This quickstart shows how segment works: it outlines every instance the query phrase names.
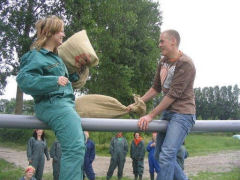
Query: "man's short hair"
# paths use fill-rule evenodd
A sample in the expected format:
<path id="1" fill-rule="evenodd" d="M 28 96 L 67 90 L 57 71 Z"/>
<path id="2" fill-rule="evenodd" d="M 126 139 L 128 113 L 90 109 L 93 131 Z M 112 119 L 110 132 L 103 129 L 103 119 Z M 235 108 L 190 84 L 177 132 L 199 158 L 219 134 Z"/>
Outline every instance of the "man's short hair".
<path id="1" fill-rule="evenodd" d="M 175 30 L 169 29 L 171 30 L 167 30 L 162 33 L 167 33 L 167 35 L 172 37 L 176 39 L 177 45 L 177 47 L 179 47 L 180 41 L 180 37 L 179 33 Z"/>

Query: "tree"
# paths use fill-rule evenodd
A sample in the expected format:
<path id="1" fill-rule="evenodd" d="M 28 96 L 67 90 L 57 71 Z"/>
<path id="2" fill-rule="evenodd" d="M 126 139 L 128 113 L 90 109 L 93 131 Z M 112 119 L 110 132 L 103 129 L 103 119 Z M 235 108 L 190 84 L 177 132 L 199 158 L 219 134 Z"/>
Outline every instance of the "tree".
<path id="1" fill-rule="evenodd" d="M 129 104 L 132 100 L 132 93 L 142 94 L 151 86 L 151 82 L 153 78 L 158 60 L 160 56 L 160 52 L 158 48 L 158 42 L 160 31 L 161 17 L 158 9 L 159 5 L 151 1 L 135 0 L 137 1 L 124 1 L 114 0 L 110 1 L 104 0 L 100 2 L 96 1 L 91 1 L 85 4 L 88 8 L 81 7 L 82 14 L 76 14 L 80 16 L 85 16 L 92 20 L 80 25 L 79 28 L 86 28 L 89 36 L 95 48 L 100 59 L 99 66 L 91 71 L 90 81 L 87 82 L 85 90 L 88 93 L 92 94 L 94 93 L 108 95 L 117 98 L 124 104 Z M 76 24 L 77 17 L 75 16 L 70 24 Z M 73 5 L 75 9 L 81 6 Z"/>
<path id="2" fill-rule="evenodd" d="M 115 0 L 109 1 L 105 0 L 99 1 L 69 0 L 64 2 L 64 5 L 68 22 L 65 31 L 68 37 L 74 33 L 83 29 L 87 30 L 88 36 L 100 60 L 99 66 L 91 69 L 90 80 L 86 83 L 85 87 L 81 89 L 82 93 L 109 95 L 118 99 L 124 104 L 129 104 L 132 100 L 132 93 L 142 94 L 150 87 L 156 67 L 160 52 L 158 48 L 158 41 L 160 32 L 161 18 L 159 10 L 158 11 L 159 4 L 149 0 L 123 1 Z"/>
<path id="3" fill-rule="evenodd" d="M 23 111 L 27 114 L 33 115 L 34 113 L 34 101 L 32 100 L 25 100 L 23 103 Z"/>
<path id="4" fill-rule="evenodd" d="M 34 39 L 34 23 L 40 18 L 48 14 L 63 15 L 65 18 L 66 26 L 65 30 L 68 37 L 74 33 L 82 29 L 86 29 L 90 39 L 100 59 L 100 65 L 91 71 L 90 80 L 82 90 L 82 92 L 103 94 L 115 97 L 125 104 L 129 104 L 132 99 L 132 94 L 135 93 L 142 95 L 151 85 L 156 66 L 160 53 L 158 46 L 158 42 L 160 31 L 161 17 L 158 9 L 159 4 L 149 0 L 123 1 L 115 0 L 109 1 L 105 0 L 101 1 L 69 0 L 66 1 L 60 0 L 55 1 L 51 0 L 46 2 L 42 0 L 30 1 L 32 0 L 12 1 L 2 0 L 0 10 L 0 23 L 2 31 L 0 41 L 0 46 L 3 50 L 0 54 L 4 67 L 8 67 L 7 75 L 16 75 L 19 65 L 18 60 L 28 49 Z M 16 99 L 17 99 L 16 113 L 21 113 L 22 107 L 22 93 L 18 87 Z M 6 85 L 3 82 L 0 88 Z"/>
<path id="5" fill-rule="evenodd" d="M 12 114 L 14 111 L 16 104 L 16 100 L 12 98 L 11 100 L 6 102 L 5 107 L 6 105 L 5 113 L 8 114 Z"/>
<path id="6" fill-rule="evenodd" d="M 12 75 L 16 76 L 19 68 L 19 59 L 22 55 L 28 51 L 34 39 L 34 25 L 36 21 L 40 18 L 49 14 L 53 14 L 60 15 L 63 13 L 63 9 L 61 1 L 56 0 L 43 1 L 45 0 L 34 0 L 36 1 L 28 0 L 21 0 L 23 1 L 14 0 L 10 1 L 6 0 L 1 0 L 0 5 L 0 30 L 1 28 L 0 37 L 0 46 L 1 50 L 0 53 L 1 67 L 5 67 L 0 71 L 1 78 L 0 85 L 0 93 L 2 93 L 6 85 L 6 80 L 7 76 Z M 23 102 L 23 94 L 18 86 L 16 97 L 16 103 L 15 114 L 22 114 Z"/>
<path id="7" fill-rule="evenodd" d="M 212 87 L 197 88 L 195 89 L 196 103 L 197 117 L 201 117 L 203 119 L 218 119 L 222 120 L 231 119 L 238 119 L 239 117 L 240 111 L 240 107 L 239 100 L 240 90 L 236 84 L 233 89 L 232 86 L 224 86 L 220 88 L 218 86 Z"/>
<path id="8" fill-rule="evenodd" d="M 0 61 L 0 95 L 3 95 L 4 93 L 4 88 L 6 87 L 7 83 L 7 77 L 9 76 L 9 72 L 8 69 L 3 66 L 2 61 Z"/>
<path id="9" fill-rule="evenodd" d="M 6 113 L 6 105 L 9 101 L 6 99 L 0 99 L 0 112 L 4 113 L 5 111 Z"/>

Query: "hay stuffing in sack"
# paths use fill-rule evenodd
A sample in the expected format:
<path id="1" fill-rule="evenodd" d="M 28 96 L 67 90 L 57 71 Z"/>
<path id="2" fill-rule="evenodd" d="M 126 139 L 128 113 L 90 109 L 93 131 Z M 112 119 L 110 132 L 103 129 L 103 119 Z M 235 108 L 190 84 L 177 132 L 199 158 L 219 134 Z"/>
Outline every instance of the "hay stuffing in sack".
<path id="1" fill-rule="evenodd" d="M 63 60 L 68 70 L 70 77 L 69 77 L 71 82 L 72 80 L 72 85 L 74 89 L 79 89 L 84 86 L 88 77 L 89 73 L 89 67 L 95 66 L 98 64 L 99 60 L 91 44 L 87 35 L 86 30 L 82 30 L 82 31 L 76 33 L 69 38 L 58 48 L 58 54 Z"/>
<path id="2" fill-rule="evenodd" d="M 112 97 L 103 95 L 91 94 L 93 95 L 85 95 L 77 98 L 75 102 L 76 106 L 76 110 L 80 117 L 87 118 L 117 118 L 126 114 L 129 113 L 126 108 L 128 108 L 127 107 L 123 105 L 116 99 Z M 135 102 L 132 108 L 132 111 L 140 115 L 141 116 L 145 114 L 146 112 L 146 106 L 144 102 L 140 99 L 140 96 L 134 95 L 134 100 Z"/>

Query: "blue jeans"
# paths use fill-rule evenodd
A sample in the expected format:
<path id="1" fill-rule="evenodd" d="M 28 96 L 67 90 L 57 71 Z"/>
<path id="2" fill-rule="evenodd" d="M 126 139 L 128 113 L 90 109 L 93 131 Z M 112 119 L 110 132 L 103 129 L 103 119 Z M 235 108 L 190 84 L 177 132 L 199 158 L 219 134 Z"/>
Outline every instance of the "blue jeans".
<path id="1" fill-rule="evenodd" d="M 188 134 L 195 123 L 196 118 L 195 115 L 189 114 L 182 114 L 174 112 L 168 111 L 164 111 L 161 119 L 169 121 L 168 125 L 167 126 L 166 132 L 159 132 L 157 136 L 157 142 L 155 152 L 155 157 L 159 162 L 160 167 L 160 171 L 157 176 L 157 180 L 186 180 L 188 179 L 179 165 L 176 160 L 177 153 L 179 149 L 183 143 L 187 135 Z"/>

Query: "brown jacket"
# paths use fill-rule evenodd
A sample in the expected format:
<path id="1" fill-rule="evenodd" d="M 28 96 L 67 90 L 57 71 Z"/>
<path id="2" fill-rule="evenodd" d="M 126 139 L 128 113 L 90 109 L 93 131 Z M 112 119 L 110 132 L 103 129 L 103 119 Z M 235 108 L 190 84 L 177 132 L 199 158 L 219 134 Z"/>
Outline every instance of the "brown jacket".
<path id="1" fill-rule="evenodd" d="M 174 99 L 176 100 L 169 106 L 167 110 L 183 114 L 195 114 L 196 111 L 195 106 L 195 97 L 193 87 L 196 72 L 195 67 L 192 61 L 189 57 L 184 54 L 174 63 L 169 63 L 166 57 L 162 58 L 157 68 L 157 71 L 155 75 L 154 82 L 152 87 L 157 91 L 159 92 L 163 91 L 164 95 Z"/>

